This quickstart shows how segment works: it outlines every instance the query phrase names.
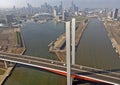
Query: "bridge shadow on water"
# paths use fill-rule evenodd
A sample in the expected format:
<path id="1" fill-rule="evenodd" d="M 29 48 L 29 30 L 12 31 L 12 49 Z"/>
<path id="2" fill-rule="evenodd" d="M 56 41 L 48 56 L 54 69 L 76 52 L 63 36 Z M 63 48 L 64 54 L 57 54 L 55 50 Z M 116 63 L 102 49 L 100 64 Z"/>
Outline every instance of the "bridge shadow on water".
<path id="1" fill-rule="evenodd" d="M 120 69 L 108 69 L 110 70 L 98 71 L 90 71 L 96 73 L 102 73 L 100 74 L 105 73 L 111 73 L 112 72 L 116 73 L 120 73 Z"/>
<path id="2" fill-rule="evenodd" d="M 113 72 L 116 73 L 118 73 L 120 76 L 120 69 L 111 69 L 109 70 L 102 70 L 96 71 L 98 70 L 92 70 L 88 72 L 84 72 L 78 73 L 75 74 L 84 75 L 93 75 L 94 73 L 101 74 L 108 74 L 109 72 L 109 74 Z"/>
<path id="3" fill-rule="evenodd" d="M 83 80 L 74 79 L 72 85 L 111 85 L 109 84 L 105 84 L 99 83 L 95 83 Z"/>
<path id="4" fill-rule="evenodd" d="M 62 76 L 62 75 L 55 73 L 51 72 L 51 71 L 40 68 L 36 67 L 28 66 L 28 65 L 16 64 L 15 68 L 16 67 L 19 67 L 17 68 L 22 67 L 32 69 L 34 69 L 40 71 L 48 72 L 49 73 L 58 75 Z"/>
<path id="5" fill-rule="evenodd" d="M 75 79 L 74 78 L 72 85 L 104 85 L 106 84 L 99 83 L 95 83 L 83 80 Z M 40 68 L 30 66 L 18 64 L 17 63 L 15 67 L 19 67 L 17 68 L 22 67 L 23 67 L 31 69 L 36 69 L 34 70 L 42 71 L 54 74 L 62 76 L 62 75 L 51 72 Z M 81 73 L 77 73 L 77 74 L 86 75 L 92 75 L 92 73 L 82 72 Z M 94 71 L 94 72 L 99 73 L 99 72 Z M 105 85 L 109 85 L 111 84 L 107 84 Z M 100 73 L 101 73 L 101 72 L 100 71 Z M 64 77 L 65 77 L 65 76 L 64 75 Z"/>
<path id="6" fill-rule="evenodd" d="M 105 71 L 114 72 L 119 72 L 120 74 L 120 69 L 110 69 Z"/>
<path id="7" fill-rule="evenodd" d="M 116 76 L 120 77 L 120 69 L 111 69 L 109 70 L 102 70 L 96 71 L 98 70 L 92 70 L 88 72 L 86 72 L 74 73 L 76 74 L 90 76 L 88 75 L 92 75 L 96 73 L 97 74 L 110 74 L 112 76 L 111 74 L 114 73 L 114 75 L 118 75 Z M 95 83 L 91 82 L 77 79 L 75 79 L 73 83 L 73 85 L 111 85 L 113 84 L 107 84 L 99 83 Z M 87 84 L 85 83 L 87 82 Z"/>

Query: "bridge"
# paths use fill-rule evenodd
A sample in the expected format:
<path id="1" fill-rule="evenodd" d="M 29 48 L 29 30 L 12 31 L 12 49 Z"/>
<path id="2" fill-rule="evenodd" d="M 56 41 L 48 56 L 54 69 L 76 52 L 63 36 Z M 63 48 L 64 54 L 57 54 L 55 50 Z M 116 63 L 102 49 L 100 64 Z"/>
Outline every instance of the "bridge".
<path id="1" fill-rule="evenodd" d="M 31 66 L 39 68 L 52 72 L 65 76 L 66 76 L 67 72 L 66 71 L 66 64 L 63 63 L 58 61 L 52 60 L 42 58 L 32 57 L 34 56 L 21 55 L 8 53 L 2 52 L 0 52 L 0 60 L 2 60 L 15 63 Z M 109 84 L 112 85 L 119 85 L 120 83 L 120 73 L 111 72 L 99 69 L 89 67 L 80 65 L 71 65 L 71 72 L 72 70 L 71 76 L 72 78 L 84 80 L 97 83 L 102 83 L 104 85 L 108 84 L 109 85 Z"/>

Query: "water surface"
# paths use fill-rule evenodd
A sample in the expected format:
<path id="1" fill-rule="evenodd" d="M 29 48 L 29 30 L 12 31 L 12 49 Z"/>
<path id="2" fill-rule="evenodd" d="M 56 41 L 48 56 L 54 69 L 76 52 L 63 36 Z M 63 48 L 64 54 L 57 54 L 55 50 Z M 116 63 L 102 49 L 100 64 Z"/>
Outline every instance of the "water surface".
<path id="1" fill-rule="evenodd" d="M 83 34 L 79 44 L 78 49 L 76 53 L 76 63 L 79 64 L 93 67 L 97 68 L 108 69 L 119 69 L 120 72 L 120 59 L 118 55 L 117 53 L 116 55 L 115 49 L 113 49 L 111 42 L 107 34 L 107 31 L 106 31 L 104 26 L 103 23 L 96 18 L 92 18 L 89 23 Z"/>
<path id="2" fill-rule="evenodd" d="M 25 55 L 29 55 L 39 57 L 53 59 L 58 60 L 57 56 L 48 52 L 48 44 L 52 41 L 56 40 L 65 30 L 64 29 L 64 23 L 56 23 L 52 21 L 49 21 L 49 22 L 41 24 L 40 23 L 30 22 L 24 23 L 22 30 L 23 38 L 24 36 L 25 44 L 27 49 L 25 53 Z M 48 72 L 44 70 L 31 67 L 22 65 L 17 65 L 14 70 L 12 74 L 7 80 L 4 85 L 66 85 L 66 78 L 60 75 L 55 74 L 50 72 Z"/>

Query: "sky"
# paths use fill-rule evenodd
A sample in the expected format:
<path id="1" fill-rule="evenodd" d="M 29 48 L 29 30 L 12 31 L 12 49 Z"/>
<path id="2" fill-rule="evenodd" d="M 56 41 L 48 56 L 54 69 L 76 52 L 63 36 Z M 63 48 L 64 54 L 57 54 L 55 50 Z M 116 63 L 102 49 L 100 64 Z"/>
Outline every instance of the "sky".
<path id="1" fill-rule="evenodd" d="M 72 1 L 76 4 L 78 4 L 76 5 L 82 8 L 120 8 L 120 0 L 0 0 L 0 8 L 6 8 L 13 7 L 15 5 L 17 7 L 21 7 L 26 6 L 27 3 L 29 3 L 33 6 L 35 6 L 39 7 L 40 5 L 45 3 L 46 2 L 52 5 L 56 5 L 61 3 L 59 2 L 62 1 L 65 7 L 69 7 L 70 6 Z"/>

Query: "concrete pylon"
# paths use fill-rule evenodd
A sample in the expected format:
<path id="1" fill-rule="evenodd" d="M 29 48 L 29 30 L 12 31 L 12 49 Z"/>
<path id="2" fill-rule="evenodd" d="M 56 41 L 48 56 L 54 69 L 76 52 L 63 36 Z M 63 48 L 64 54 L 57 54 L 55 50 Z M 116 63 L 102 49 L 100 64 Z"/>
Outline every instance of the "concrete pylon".
<path id="1" fill-rule="evenodd" d="M 5 69 L 7 69 L 8 68 L 7 63 L 8 62 L 4 61 Z"/>
<path id="2" fill-rule="evenodd" d="M 75 63 L 75 18 L 72 18 L 71 30 L 72 32 L 71 31 L 72 37 L 72 65 L 76 64 Z"/>
<path id="3" fill-rule="evenodd" d="M 72 85 L 71 72 L 71 56 L 70 47 L 71 49 L 70 42 L 70 21 L 66 22 L 66 55 L 67 69 L 67 85 Z"/>

